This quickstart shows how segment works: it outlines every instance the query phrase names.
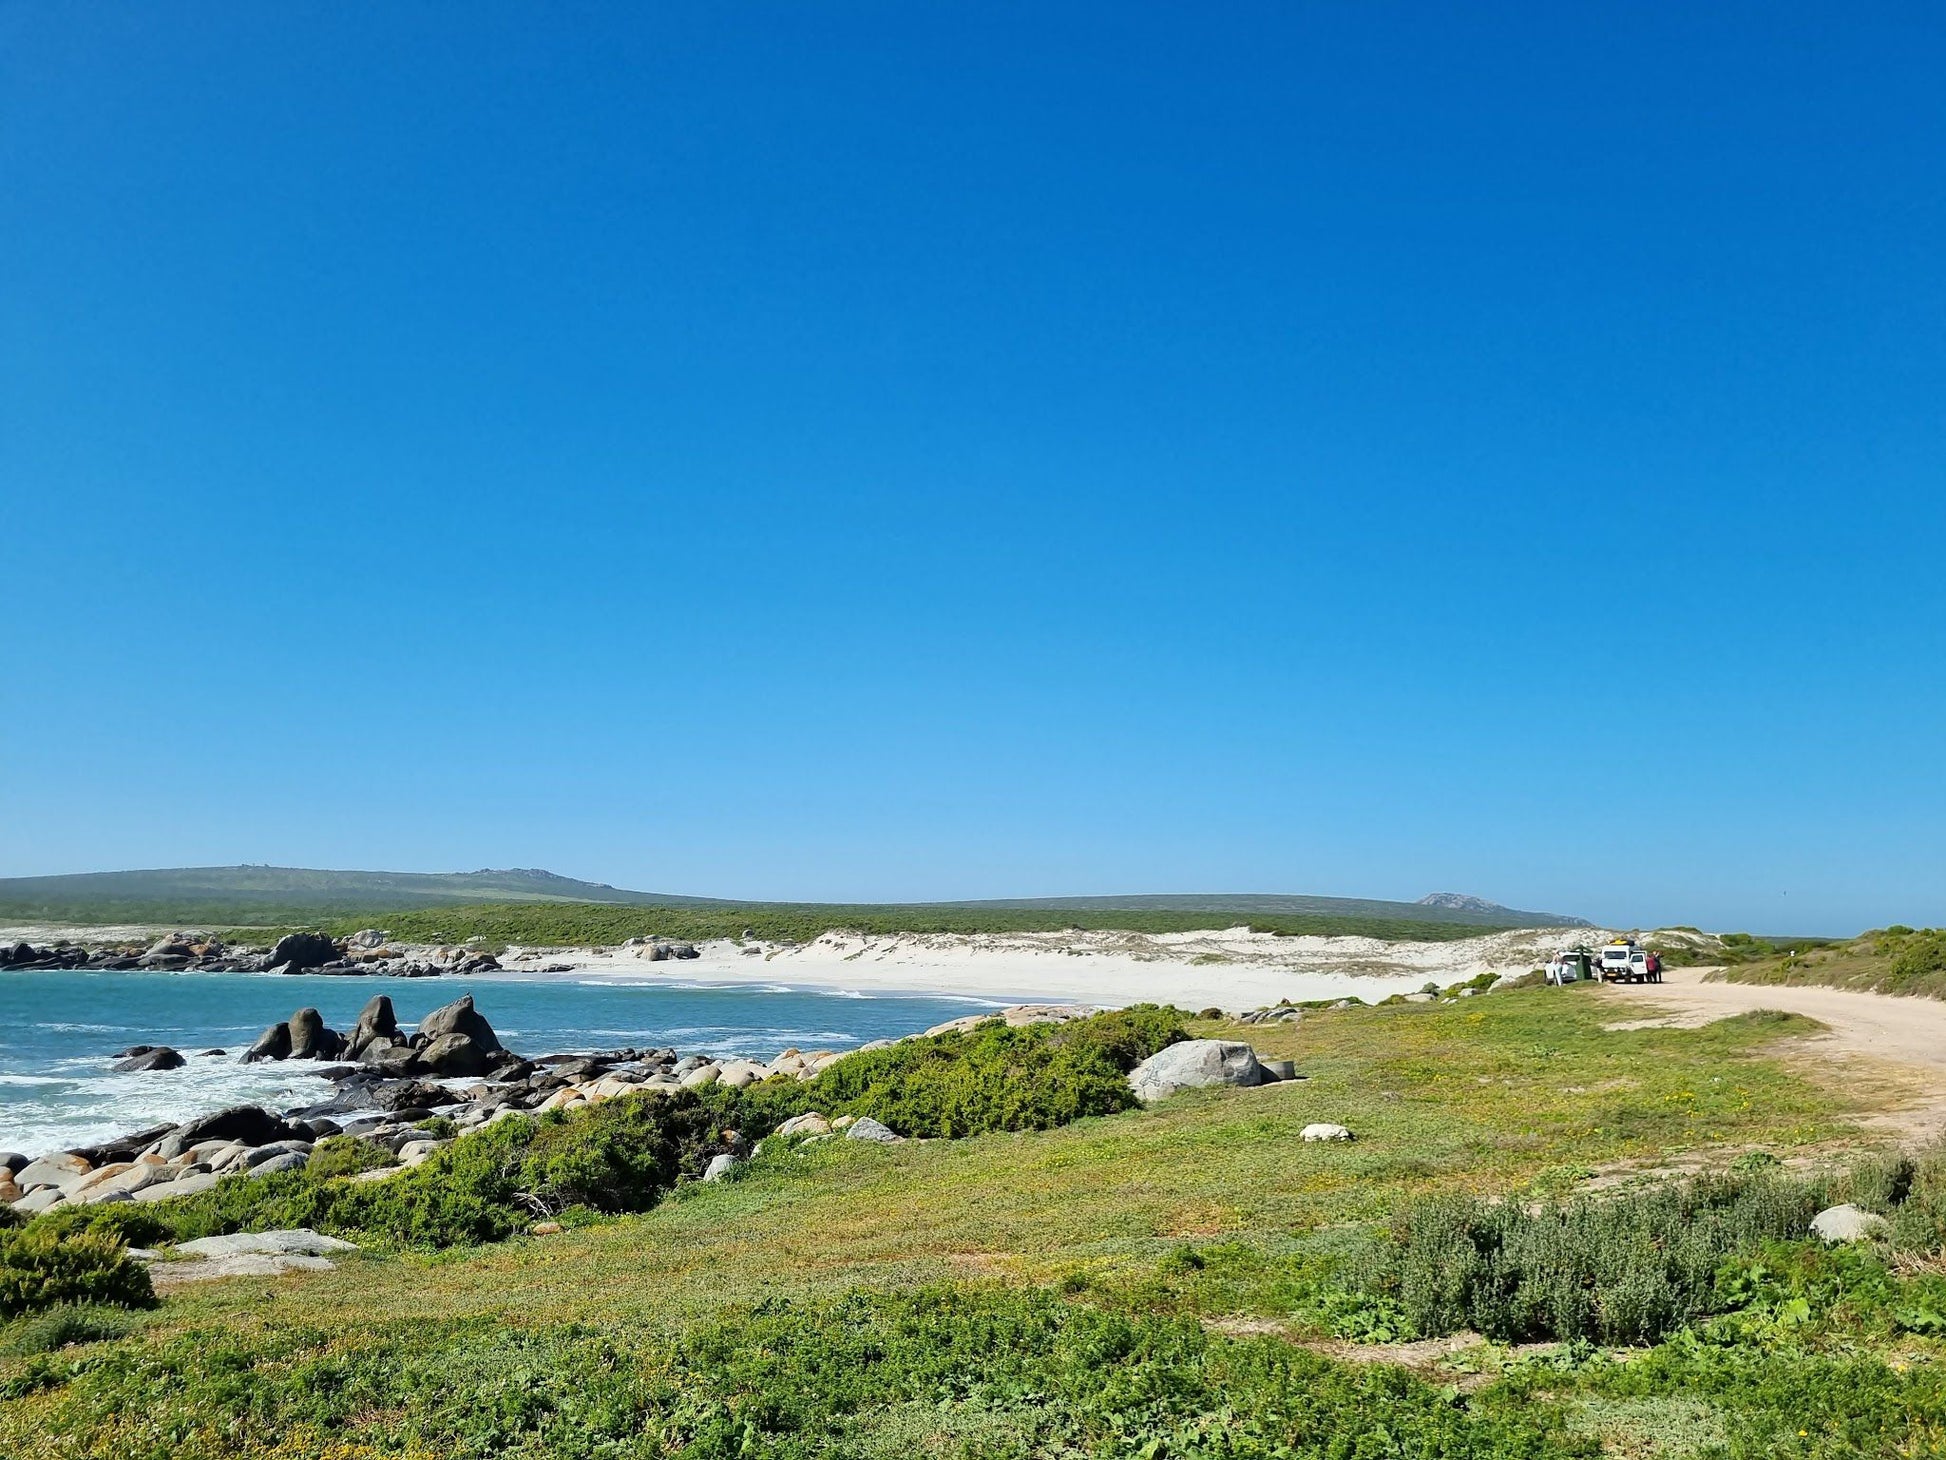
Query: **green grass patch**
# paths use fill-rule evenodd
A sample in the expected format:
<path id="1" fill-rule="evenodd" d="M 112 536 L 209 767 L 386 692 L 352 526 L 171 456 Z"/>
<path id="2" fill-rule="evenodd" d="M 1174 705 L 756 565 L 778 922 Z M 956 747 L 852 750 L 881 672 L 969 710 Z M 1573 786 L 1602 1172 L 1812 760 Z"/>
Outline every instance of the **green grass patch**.
<path id="1" fill-rule="evenodd" d="M 1207 1325 L 1257 1319 L 1289 1330 L 1384 1342 L 1406 1331 L 1397 1298 L 1354 1292 L 1346 1279 L 1399 1212 L 1426 1198 L 1514 1194 L 1522 1201 L 1597 1169 L 1687 1157 L 1724 1166 L 1751 1146 L 1788 1156 L 1847 1138 L 1841 1101 L 1764 1056 L 1783 1028 L 1761 1021 L 1607 1032 L 1608 1001 L 1537 989 L 1442 1004 L 1322 1011 L 1293 1026 L 1191 1022 L 1188 1032 L 1249 1038 L 1266 1057 L 1293 1057 L 1308 1079 L 1249 1090 L 1192 1092 L 1159 1104 L 1008 1131 L 1004 1103 L 983 1135 L 882 1147 L 838 1140 L 794 1149 L 773 1141 L 736 1181 L 665 1188 L 651 1209 L 488 1245 L 389 1248 L 301 1278 L 185 1289 L 128 1336 L 0 1359 L 0 1453 L 136 1460 L 244 1456 L 323 1460 L 499 1455 L 531 1460 L 660 1455 L 1139 1455 L 1174 1455 L 1487 1456 L 1593 1454 L 1596 1440 L 1565 1420 L 1655 1413 L 1660 1392 L 1609 1390 L 1592 1362 L 1510 1372 L 1471 1394 L 1385 1366 L 1343 1366 L 1274 1337 L 1228 1338 Z M 1010 1080 L 1035 1067 L 1009 1042 L 962 1036 L 957 1058 L 939 1060 L 941 1111 L 974 1049 Z M 587 1201 L 616 1166 L 526 1168 L 531 1140 L 514 1178 Z M 1882 1343 L 1834 1301 L 1803 1332 Z M 1946 1300 L 1900 1285 L 1886 1299 L 1923 1328 Z M 1298 1132 L 1315 1120 L 1343 1121 L 1359 1138 L 1344 1145 L 1304 1144 Z M 1103 1023 L 1101 1059 L 1127 1061 L 1146 1036 Z M 1741 1390 L 1718 1405 L 1733 1431 L 1759 1399 Z M 1798 1280 L 1755 1278 L 1752 1313 Z M 1937 1345 L 1925 1331 L 1899 1330 L 1899 1344 Z"/>

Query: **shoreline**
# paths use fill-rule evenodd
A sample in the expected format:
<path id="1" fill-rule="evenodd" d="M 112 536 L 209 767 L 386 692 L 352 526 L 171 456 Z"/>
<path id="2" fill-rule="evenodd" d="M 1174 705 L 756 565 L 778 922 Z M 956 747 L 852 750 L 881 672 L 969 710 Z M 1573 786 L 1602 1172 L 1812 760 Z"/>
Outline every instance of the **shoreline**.
<path id="1" fill-rule="evenodd" d="M 1391 942 L 1351 936 L 1287 936 L 1236 929 L 1156 934 L 1110 932 L 862 935 L 829 933 L 802 945 L 720 939 L 696 944 L 697 957 L 676 963 L 650 957 L 647 947 L 508 947 L 500 956 L 501 970 L 484 977 L 577 978 L 632 984 L 703 982 L 737 986 L 785 986 L 869 995 L 907 994 L 1004 1003 L 1041 1001 L 1082 1002 L 1105 1008 L 1148 1002 L 1237 1013 L 1278 1004 L 1356 998 L 1372 1003 L 1435 983 L 1443 987 L 1486 972 L 1519 973 L 1540 965 L 1564 939 L 1562 929 L 1517 930 L 1441 942 Z M 1607 938 L 1608 930 L 1585 929 L 1572 942 Z"/>
<path id="2" fill-rule="evenodd" d="M 393 945 L 399 968 L 412 962 L 422 974 L 542 982 L 555 978 L 615 984 L 791 988 L 866 996 L 914 995 L 1004 1004 L 1037 1001 L 1084 1002 L 1106 1008 L 1148 1002 L 1236 1013 L 1282 1003 L 1358 998 L 1368 1002 L 1492 973 L 1522 973 L 1539 966 L 1561 945 L 1595 943 L 1611 935 L 1607 928 L 1519 929 L 1437 941 L 1384 940 L 1362 936 L 1284 935 L 1234 928 L 1157 934 L 1079 929 L 1045 932 L 865 935 L 830 931 L 804 944 L 721 938 L 685 946 L 677 959 L 648 939 L 621 945 L 508 945 L 494 960 L 478 956 L 478 946 Z M 0 928 L 0 944 L 30 933 L 87 942 L 148 937 L 154 928 Z M 393 978 L 382 963 L 285 977 Z"/>

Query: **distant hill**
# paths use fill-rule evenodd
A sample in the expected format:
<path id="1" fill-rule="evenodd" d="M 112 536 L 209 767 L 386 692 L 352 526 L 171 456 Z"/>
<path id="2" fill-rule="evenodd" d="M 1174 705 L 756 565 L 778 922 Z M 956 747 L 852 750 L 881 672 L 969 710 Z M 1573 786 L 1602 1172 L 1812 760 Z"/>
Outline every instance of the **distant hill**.
<path id="1" fill-rule="evenodd" d="M 1210 912 L 1236 915 L 1239 921 L 1253 915 L 1288 916 L 1342 916 L 1503 928 L 1591 926 L 1586 920 L 1575 916 L 1516 910 L 1463 894 L 1437 893 L 1415 902 L 1283 894 L 1162 894 L 991 900 L 946 905 L 1003 909 L 1041 910 Z"/>
<path id="2" fill-rule="evenodd" d="M 248 915 L 249 922 L 482 903 L 543 902 L 603 903 L 655 907 L 727 907 L 721 900 L 628 891 L 535 869 L 487 869 L 464 873 L 413 873 L 346 871 L 245 865 L 237 866 L 143 870 L 0 879 L 0 915 L 18 920 L 39 918 L 60 921 L 226 920 Z"/>
<path id="3" fill-rule="evenodd" d="M 598 904 L 622 907 L 724 912 L 791 909 L 809 915 L 837 908 L 814 904 L 775 904 L 627 890 L 535 869 L 489 869 L 460 873 L 367 872 L 245 865 L 75 874 L 0 880 L 0 920 L 85 923 L 138 922 L 271 925 L 485 904 Z M 1419 903 L 1279 894 L 1162 894 L 855 906 L 845 911 L 895 919 L 902 912 L 967 914 L 1016 912 L 1044 922 L 1047 914 L 1069 911 L 1097 915 L 1089 920 L 1099 927 L 1102 914 L 1170 914 L 1176 923 L 1205 914 L 1231 924 L 1258 918 L 1326 919 L 1351 924 L 1417 924 L 1495 928 L 1581 925 L 1581 919 L 1520 911 L 1453 894 L 1437 894 Z"/>

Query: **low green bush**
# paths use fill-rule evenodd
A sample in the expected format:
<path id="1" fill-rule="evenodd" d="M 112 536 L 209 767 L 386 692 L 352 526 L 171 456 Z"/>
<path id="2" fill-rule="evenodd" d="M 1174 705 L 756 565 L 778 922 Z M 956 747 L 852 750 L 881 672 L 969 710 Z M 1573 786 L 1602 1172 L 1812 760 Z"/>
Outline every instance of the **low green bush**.
<path id="1" fill-rule="evenodd" d="M 1115 1113 L 1138 1104 L 1125 1078 L 1130 1069 L 1166 1045 L 1185 1039 L 1182 1010 L 1143 1005 L 1065 1023 L 1010 1028 L 996 1018 L 967 1031 L 907 1040 L 884 1049 L 851 1055 L 808 1084 L 789 1090 L 756 1093 L 750 1102 L 761 1126 L 773 1111 L 762 1103 L 774 1099 L 794 1108 L 873 1117 L 906 1136 L 952 1138 L 993 1132 L 1055 1128 L 1081 1118 Z"/>
<path id="2" fill-rule="evenodd" d="M 18 1317 L 0 1325 L 0 1357 L 24 1357 L 55 1352 L 70 1345 L 102 1341 L 122 1337 L 130 1331 L 136 1321 L 127 1309 L 97 1304 L 59 1303 L 42 1311 Z"/>
<path id="3" fill-rule="evenodd" d="M 67 1303 L 109 1304 L 130 1307 L 148 1306 L 155 1301 L 147 1267 L 130 1257 L 125 1247 L 112 1236 L 86 1231 L 68 1234 L 31 1227 L 0 1234 L 0 1318 L 9 1318 Z"/>
<path id="4" fill-rule="evenodd" d="M 1889 971 L 1894 987 L 1922 986 L 1946 972 L 1946 930 L 1926 930 L 1915 933 L 1908 933 L 1901 938 L 1898 950 L 1891 958 Z"/>
<path id="5" fill-rule="evenodd" d="M 33 1230 L 64 1237 L 83 1232 L 102 1236 L 127 1246 L 150 1247 L 173 1238 L 173 1228 L 154 1205 L 134 1203 L 62 1205 L 34 1219 Z"/>
<path id="6" fill-rule="evenodd" d="M 1722 1307 L 1714 1283 L 1723 1259 L 1773 1239 L 1802 1237 L 1825 1196 L 1821 1183 L 1758 1172 L 1702 1179 L 1627 1196 L 1528 1206 L 1444 1196 L 1415 1203 L 1395 1217 L 1391 1242 L 1374 1250 L 1360 1278 L 1363 1289 L 1396 1299 L 1411 1330 L 1425 1336 L 1470 1328 L 1502 1341 L 1583 1340 L 1617 1345 L 1652 1341 Z"/>
<path id="7" fill-rule="evenodd" d="M 355 1175 L 370 1170 L 386 1168 L 398 1164 L 396 1155 L 387 1147 L 364 1138 L 351 1136 L 336 1136 L 317 1141 L 304 1168 L 307 1174 L 315 1178 Z"/>

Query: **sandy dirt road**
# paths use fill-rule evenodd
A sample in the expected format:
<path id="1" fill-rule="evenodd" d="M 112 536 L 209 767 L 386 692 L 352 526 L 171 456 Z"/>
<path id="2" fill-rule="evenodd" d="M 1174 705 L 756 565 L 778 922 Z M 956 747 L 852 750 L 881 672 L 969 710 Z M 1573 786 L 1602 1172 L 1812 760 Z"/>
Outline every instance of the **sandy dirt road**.
<path id="1" fill-rule="evenodd" d="M 1805 1015 L 1827 1026 L 1826 1030 L 1793 1042 L 1789 1052 L 1804 1059 L 1807 1072 L 1837 1079 L 1865 1105 L 1879 1108 L 1865 1123 L 1924 1137 L 1946 1135 L 1946 1001 L 1899 997 L 1818 986 L 1796 987 L 1704 981 L 1710 969 L 1670 969 L 1662 985 L 1611 985 L 1598 993 L 1616 1009 L 1618 1027 L 1666 1024 L 1697 1026 L 1751 1010 L 1774 1009 Z"/>

